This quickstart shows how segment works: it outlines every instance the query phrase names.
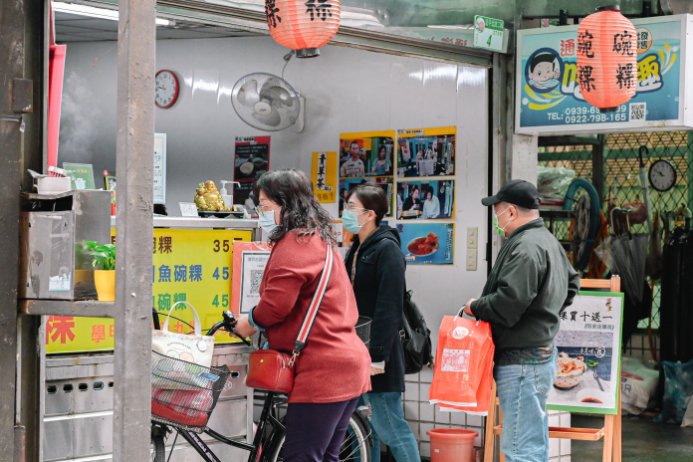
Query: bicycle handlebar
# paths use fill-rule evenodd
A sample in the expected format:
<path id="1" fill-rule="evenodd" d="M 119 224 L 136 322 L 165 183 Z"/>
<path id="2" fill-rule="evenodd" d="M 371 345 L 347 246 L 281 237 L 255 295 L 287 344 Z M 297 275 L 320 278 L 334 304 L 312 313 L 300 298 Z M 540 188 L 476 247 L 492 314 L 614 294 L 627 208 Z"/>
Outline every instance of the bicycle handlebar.
<path id="1" fill-rule="evenodd" d="M 231 311 L 227 310 L 222 313 L 223 320 L 216 323 L 208 330 L 207 335 L 212 337 L 218 330 L 222 328 L 229 333 L 234 336 L 241 340 L 246 345 L 250 346 L 251 344 L 248 340 L 239 335 L 235 332 L 235 328 L 237 321 L 234 315 Z"/>
<path id="2" fill-rule="evenodd" d="M 236 334 L 235 329 L 237 321 L 234 315 L 231 311 L 227 310 L 222 313 L 223 320 L 216 323 L 207 331 L 207 336 L 213 336 L 218 331 L 223 328 L 227 332 L 241 340 L 246 345 L 250 346 L 251 344 L 248 340 Z M 153 307 L 153 321 L 155 330 L 160 330 L 160 323 L 158 317 L 159 313 Z M 191 324 L 172 316 L 171 317 L 180 321 L 192 328 Z"/>

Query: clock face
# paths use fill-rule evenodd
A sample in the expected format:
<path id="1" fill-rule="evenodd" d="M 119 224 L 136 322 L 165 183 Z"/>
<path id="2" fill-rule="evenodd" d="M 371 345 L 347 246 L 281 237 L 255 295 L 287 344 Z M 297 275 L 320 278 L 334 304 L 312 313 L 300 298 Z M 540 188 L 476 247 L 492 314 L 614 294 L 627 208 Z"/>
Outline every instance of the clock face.
<path id="1" fill-rule="evenodd" d="M 155 96 L 155 102 L 158 107 L 163 108 L 168 108 L 174 105 L 178 97 L 179 91 L 179 84 L 177 76 L 171 70 L 161 70 L 156 74 L 155 81 L 156 85 Z"/>
<path id="2" fill-rule="evenodd" d="M 669 162 L 665 160 L 659 160 L 651 165 L 649 172 L 649 180 L 652 187 L 658 191 L 662 192 L 670 190 L 675 185 L 677 176 L 674 166 Z"/>

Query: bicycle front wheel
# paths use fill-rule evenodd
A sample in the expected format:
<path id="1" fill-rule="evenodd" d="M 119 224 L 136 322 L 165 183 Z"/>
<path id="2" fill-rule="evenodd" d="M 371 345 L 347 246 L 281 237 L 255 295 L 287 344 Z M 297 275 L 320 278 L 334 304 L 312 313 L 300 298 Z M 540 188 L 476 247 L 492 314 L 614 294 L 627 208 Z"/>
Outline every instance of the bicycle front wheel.
<path id="1" fill-rule="evenodd" d="M 352 415 L 350 419 L 346 435 L 340 451 L 339 458 L 340 462 L 371 462 L 371 457 L 370 451 L 371 443 L 370 428 L 367 423 Z M 281 440 L 277 441 L 269 451 L 269 456 L 265 458 L 265 462 L 283 462 L 281 451 L 286 437 L 282 437 Z"/>

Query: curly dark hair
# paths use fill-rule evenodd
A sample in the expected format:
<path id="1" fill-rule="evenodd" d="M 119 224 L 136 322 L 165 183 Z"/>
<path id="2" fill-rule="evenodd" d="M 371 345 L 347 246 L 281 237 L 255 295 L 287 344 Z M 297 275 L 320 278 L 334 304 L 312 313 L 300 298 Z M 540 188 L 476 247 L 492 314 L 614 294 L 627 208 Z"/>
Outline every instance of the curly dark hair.
<path id="1" fill-rule="evenodd" d="M 317 201 L 313 192 L 310 180 L 303 172 L 292 169 L 286 169 L 266 173 L 261 176 L 256 187 L 257 191 L 263 191 L 267 197 L 282 207 L 281 216 L 281 222 L 268 238 L 271 243 L 279 242 L 289 231 L 298 230 L 298 237 L 304 237 L 313 235 L 317 232 L 326 243 L 331 244 L 336 244 L 332 226 L 333 219 L 328 213 Z"/>

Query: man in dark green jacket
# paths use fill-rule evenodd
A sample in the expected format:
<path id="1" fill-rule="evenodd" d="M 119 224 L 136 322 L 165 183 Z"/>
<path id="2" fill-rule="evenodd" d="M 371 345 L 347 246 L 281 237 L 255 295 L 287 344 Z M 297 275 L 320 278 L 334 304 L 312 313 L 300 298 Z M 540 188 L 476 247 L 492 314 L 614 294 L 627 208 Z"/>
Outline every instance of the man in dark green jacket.
<path id="1" fill-rule="evenodd" d="M 579 275 L 572 267 L 560 243 L 546 228 L 538 212 L 539 196 L 535 186 L 525 180 L 512 180 L 504 185 L 496 194 L 482 200 L 483 206 L 494 206 L 494 226 L 500 235 L 507 238 L 500 251 L 480 298 L 471 300 L 463 307 L 466 314 L 491 323 L 496 352 L 494 373 L 503 417 L 503 428 L 501 448 L 508 462 L 548 462 L 548 419 L 546 411 L 546 401 L 556 373 L 556 353 L 553 340 L 559 329 L 561 312 L 570 305 L 579 288 Z"/>

